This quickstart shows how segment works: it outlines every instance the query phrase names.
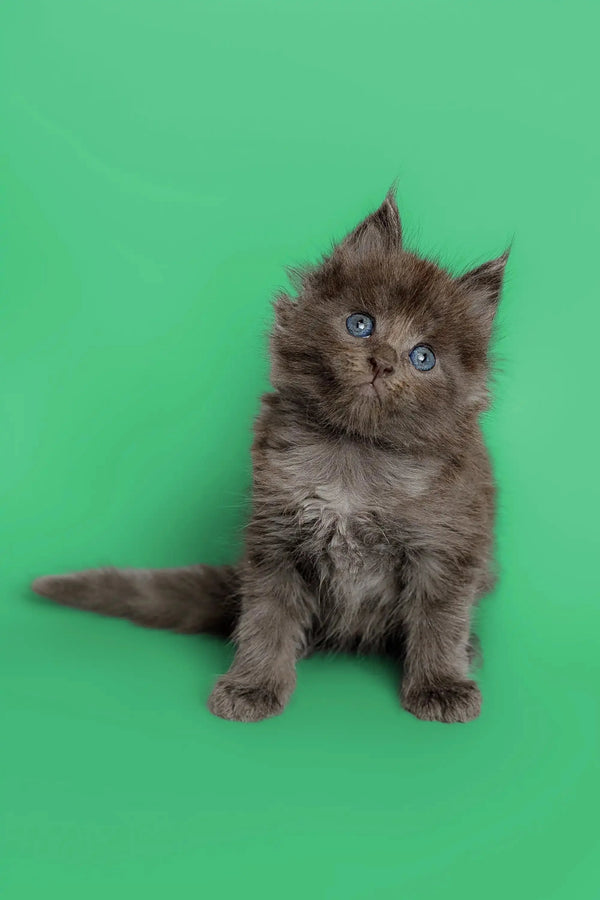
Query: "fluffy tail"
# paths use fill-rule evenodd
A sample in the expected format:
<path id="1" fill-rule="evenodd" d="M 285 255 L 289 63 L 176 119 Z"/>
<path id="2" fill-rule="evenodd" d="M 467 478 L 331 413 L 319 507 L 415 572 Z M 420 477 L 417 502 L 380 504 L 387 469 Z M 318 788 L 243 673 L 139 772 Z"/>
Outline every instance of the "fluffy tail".
<path id="1" fill-rule="evenodd" d="M 207 632 L 230 635 L 237 621 L 239 605 L 239 584 L 236 569 L 230 566 L 215 567 L 199 565 L 185 568 L 147 570 L 141 569 L 94 569 L 63 575 L 42 576 L 33 582 L 32 590 L 61 604 L 110 616 L 124 618 L 146 627 L 168 629 L 186 633 Z"/>

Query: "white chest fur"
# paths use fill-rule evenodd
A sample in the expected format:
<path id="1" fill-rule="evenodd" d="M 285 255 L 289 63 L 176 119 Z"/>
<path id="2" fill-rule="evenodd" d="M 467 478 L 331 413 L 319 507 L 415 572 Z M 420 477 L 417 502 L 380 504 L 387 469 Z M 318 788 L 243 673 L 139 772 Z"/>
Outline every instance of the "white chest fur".
<path id="1" fill-rule="evenodd" d="M 354 447 L 324 443 L 300 444 L 274 454 L 270 460 L 269 470 L 287 510 L 293 513 L 298 523 L 298 535 L 304 550 L 313 560 L 320 577 L 322 589 L 334 602 L 347 624 L 368 606 L 391 602 L 397 593 L 394 571 L 398 550 L 386 530 L 385 523 L 402 517 L 407 508 L 419 502 L 419 497 L 430 489 L 437 472 L 436 461 L 425 463 L 409 458 L 403 459 L 369 449 L 358 455 Z"/>
<path id="2" fill-rule="evenodd" d="M 318 573 L 322 592 L 332 606 L 331 612 L 340 631 L 352 631 L 366 604 L 371 607 L 389 599 L 393 592 L 393 548 L 383 528 L 378 523 L 377 504 L 368 484 L 359 479 L 353 484 L 348 483 L 343 469 L 339 471 L 328 470 L 326 479 L 316 477 L 310 484 L 306 479 L 298 477 L 298 469 L 294 466 L 294 474 L 286 486 L 294 494 L 294 505 L 303 548 L 313 559 Z M 311 470 L 315 476 L 325 474 L 313 465 Z"/>

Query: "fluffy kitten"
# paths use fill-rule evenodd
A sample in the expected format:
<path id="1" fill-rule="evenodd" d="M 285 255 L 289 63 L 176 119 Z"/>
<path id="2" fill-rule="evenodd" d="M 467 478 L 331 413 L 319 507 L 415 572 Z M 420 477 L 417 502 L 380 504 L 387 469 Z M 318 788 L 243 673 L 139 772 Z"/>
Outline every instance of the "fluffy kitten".
<path id="1" fill-rule="evenodd" d="M 478 419 L 487 405 L 488 348 L 508 253 L 457 278 L 403 248 L 398 208 L 391 191 L 381 206 L 357 226 L 318 266 L 297 272 L 298 297 L 278 296 L 271 339 L 272 392 L 263 396 L 253 443 L 253 501 L 243 557 L 236 566 L 151 570 L 95 570 L 36 579 L 33 590 L 60 603 L 128 619 L 143 625 L 187 632 L 214 631 L 233 638 L 237 649 L 230 671 L 218 680 L 208 702 L 212 713 L 227 719 L 253 722 L 282 712 L 295 687 L 295 661 L 317 649 L 391 653 L 402 663 L 401 698 L 405 708 L 421 719 L 465 723 L 480 714 L 481 695 L 468 673 L 471 652 L 470 616 L 474 603 L 491 588 L 494 485 Z"/>

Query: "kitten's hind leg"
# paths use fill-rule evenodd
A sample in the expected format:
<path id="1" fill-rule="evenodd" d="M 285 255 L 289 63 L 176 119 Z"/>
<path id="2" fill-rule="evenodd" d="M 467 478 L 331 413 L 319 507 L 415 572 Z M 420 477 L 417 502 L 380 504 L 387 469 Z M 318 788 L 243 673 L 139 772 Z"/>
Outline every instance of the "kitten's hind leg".
<path id="1" fill-rule="evenodd" d="M 218 680 L 209 698 L 208 705 L 212 713 L 222 718 L 246 722 L 257 721 L 280 714 L 285 707 L 295 687 L 296 680 L 295 663 L 306 652 L 306 637 L 311 621 L 310 600 L 305 585 L 295 569 L 266 573 L 256 569 L 246 573 L 243 583 L 243 600 L 242 611 L 234 637 L 237 647 L 235 658 L 229 672 Z"/>
<path id="2" fill-rule="evenodd" d="M 478 670 L 483 664 L 483 653 L 480 638 L 471 630 L 467 647 L 467 651 L 469 666 L 469 670 Z"/>

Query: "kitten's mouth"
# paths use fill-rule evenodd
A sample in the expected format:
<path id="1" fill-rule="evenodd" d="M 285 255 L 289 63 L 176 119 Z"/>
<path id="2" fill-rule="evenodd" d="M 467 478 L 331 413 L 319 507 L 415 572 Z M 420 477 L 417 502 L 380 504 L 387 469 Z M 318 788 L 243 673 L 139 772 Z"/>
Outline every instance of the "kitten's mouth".
<path id="1" fill-rule="evenodd" d="M 376 398 L 381 400 L 385 392 L 385 387 L 377 375 L 370 382 L 362 383 L 360 386 L 361 392 L 364 396 Z"/>

